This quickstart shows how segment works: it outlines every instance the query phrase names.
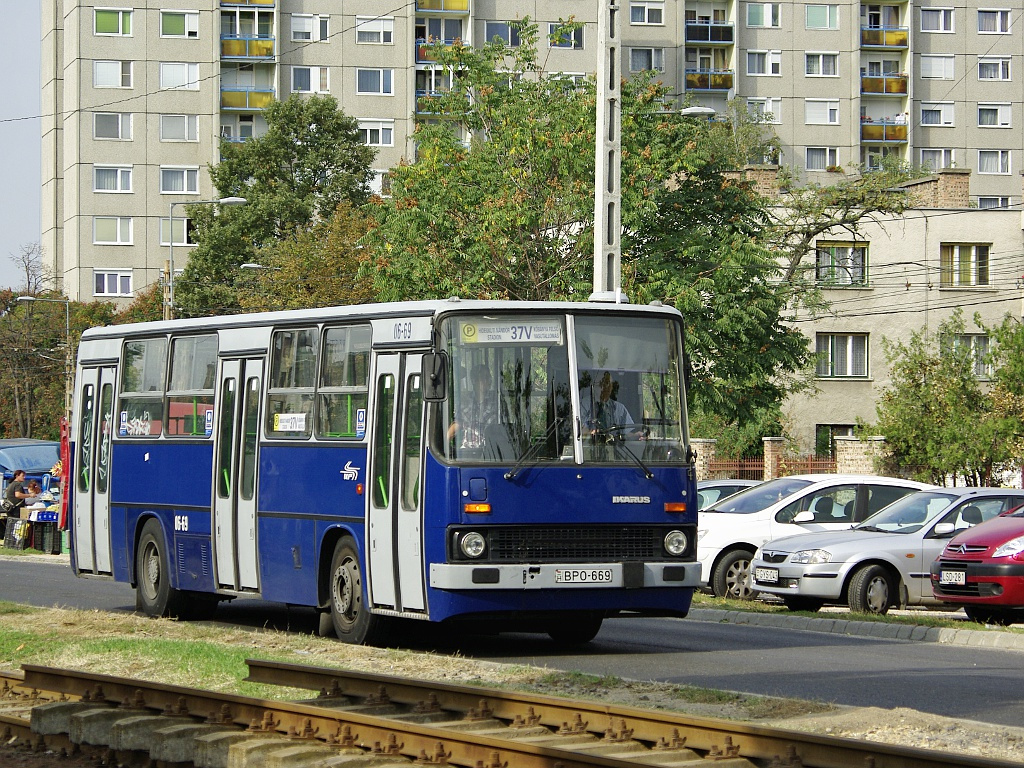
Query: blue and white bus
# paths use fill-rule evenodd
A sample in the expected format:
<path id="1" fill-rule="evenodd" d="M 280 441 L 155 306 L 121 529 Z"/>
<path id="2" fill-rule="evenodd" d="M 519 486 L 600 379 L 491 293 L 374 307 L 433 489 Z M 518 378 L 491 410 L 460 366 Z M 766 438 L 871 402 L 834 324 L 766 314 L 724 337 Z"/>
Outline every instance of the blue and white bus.
<path id="1" fill-rule="evenodd" d="M 685 617 L 697 583 L 695 470 L 687 432 L 681 315 L 672 307 L 598 303 L 465 301 L 452 300 L 366 305 L 136 324 L 88 329 L 79 344 L 73 419 L 69 518 L 75 574 L 132 583 L 141 612 L 183 616 L 210 611 L 219 601 L 245 595 L 319 610 L 321 632 L 355 643 L 385 642 L 396 619 L 479 622 L 489 630 L 543 632 L 562 642 L 586 642 L 596 635 L 604 618 L 620 613 Z M 490 423 L 465 440 L 459 422 L 479 397 L 487 397 Z M 630 423 L 596 424 L 603 381 L 619 414 L 630 414 Z"/>

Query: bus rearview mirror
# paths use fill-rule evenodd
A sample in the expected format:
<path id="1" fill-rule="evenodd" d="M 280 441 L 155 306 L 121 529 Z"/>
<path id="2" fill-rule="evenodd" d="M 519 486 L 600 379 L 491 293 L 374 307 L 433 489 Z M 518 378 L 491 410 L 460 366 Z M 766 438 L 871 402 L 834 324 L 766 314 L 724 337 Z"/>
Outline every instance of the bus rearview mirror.
<path id="1" fill-rule="evenodd" d="M 424 354 L 422 360 L 421 376 L 424 402 L 441 402 L 447 398 L 447 373 L 448 369 L 446 353 L 442 352 Z"/>

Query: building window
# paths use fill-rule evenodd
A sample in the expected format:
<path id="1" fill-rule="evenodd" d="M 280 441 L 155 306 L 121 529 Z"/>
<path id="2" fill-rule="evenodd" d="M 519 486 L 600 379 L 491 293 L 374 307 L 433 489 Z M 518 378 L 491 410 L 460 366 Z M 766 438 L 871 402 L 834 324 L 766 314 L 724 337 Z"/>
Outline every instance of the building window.
<path id="1" fill-rule="evenodd" d="M 978 207 L 981 209 L 1006 209 L 1012 204 L 1009 196 L 980 196 L 978 199 Z"/>
<path id="2" fill-rule="evenodd" d="M 198 142 L 198 115 L 160 115 L 160 142 Z"/>
<path id="3" fill-rule="evenodd" d="M 935 171 L 940 169 L 953 167 L 955 163 L 955 155 L 953 149 L 941 148 L 943 149 L 921 149 L 921 165 L 923 169 L 931 170 Z"/>
<path id="4" fill-rule="evenodd" d="M 764 27 L 777 28 L 781 26 L 781 3 L 747 3 L 746 27 Z"/>
<path id="5" fill-rule="evenodd" d="M 160 167 L 160 194 L 198 194 L 198 168 L 182 168 Z"/>
<path id="6" fill-rule="evenodd" d="M 391 179 L 388 171 L 373 169 L 373 175 L 368 184 L 370 192 L 381 197 L 390 197 L 391 191 Z"/>
<path id="7" fill-rule="evenodd" d="M 107 139 L 111 140 L 132 141 L 132 113 L 94 113 L 94 120 L 93 135 L 94 139 L 103 140 Z"/>
<path id="8" fill-rule="evenodd" d="M 954 32 L 954 10 L 950 8 L 921 8 L 921 32 Z"/>
<path id="9" fill-rule="evenodd" d="M 839 20 L 838 5 L 810 5 L 805 5 L 805 27 L 808 29 L 821 29 L 834 30 L 839 29 Z"/>
<path id="10" fill-rule="evenodd" d="M 838 242 L 819 242 L 816 248 L 816 279 L 818 283 L 833 286 L 867 286 L 867 245 L 862 243 Z"/>
<path id="11" fill-rule="evenodd" d="M 989 285 L 989 264 L 990 244 L 944 244 L 940 245 L 940 286 L 945 287 L 983 286 Z"/>
<path id="12" fill-rule="evenodd" d="M 748 112 L 759 121 L 768 124 L 781 124 L 782 120 L 782 100 L 778 97 L 751 97 L 746 100 L 747 108 Z"/>
<path id="13" fill-rule="evenodd" d="M 817 366 L 815 374 L 819 377 L 856 377 L 863 378 L 868 376 L 868 334 L 831 334 L 819 333 L 816 337 Z"/>
<path id="14" fill-rule="evenodd" d="M 805 124 L 816 124 L 839 125 L 839 100 L 811 99 L 805 99 Z"/>
<path id="15" fill-rule="evenodd" d="M 364 144 L 371 146 L 394 146 L 393 135 L 394 120 L 359 120 L 359 130 Z"/>
<path id="16" fill-rule="evenodd" d="M 393 69 L 356 69 L 357 81 L 357 94 L 369 94 L 390 95 L 393 93 L 392 86 Z"/>
<path id="17" fill-rule="evenodd" d="M 805 53 L 805 73 L 808 76 L 825 77 L 838 77 L 838 53 Z"/>
<path id="18" fill-rule="evenodd" d="M 630 23 L 633 25 L 664 25 L 664 17 L 665 3 L 662 1 L 646 0 L 648 1 L 634 2 L 630 2 Z"/>
<path id="19" fill-rule="evenodd" d="M 772 51 L 747 51 L 747 74 L 754 76 L 777 76 L 781 75 L 781 51 L 776 50 Z"/>
<path id="20" fill-rule="evenodd" d="M 584 49 L 584 29 L 582 25 L 568 30 L 563 23 L 549 23 L 548 35 L 550 48 L 569 48 L 579 50 Z"/>
<path id="21" fill-rule="evenodd" d="M 630 72 L 638 72 L 652 70 L 660 72 L 664 72 L 664 49 L 658 48 L 630 48 Z"/>
<path id="22" fill-rule="evenodd" d="M 954 106 L 953 102 L 922 102 L 920 124 L 923 126 L 954 126 Z"/>
<path id="23" fill-rule="evenodd" d="M 989 174 L 1006 175 L 1011 173 L 1011 150 L 979 150 L 978 157 L 978 174 Z"/>
<path id="24" fill-rule="evenodd" d="M 329 67 L 322 67 L 294 66 L 292 70 L 292 91 L 298 93 L 329 93 Z"/>
<path id="25" fill-rule="evenodd" d="M 102 9 L 96 8 L 94 12 L 94 34 L 109 36 L 131 36 L 132 10 Z"/>
<path id="26" fill-rule="evenodd" d="M 821 457 L 835 457 L 835 438 L 838 436 L 851 437 L 855 436 L 855 425 L 835 424 L 816 424 L 815 431 L 815 455 Z"/>
<path id="27" fill-rule="evenodd" d="M 1011 127 L 1011 103 L 978 103 L 978 123 L 979 127 L 988 127 L 1007 128 Z"/>
<path id="28" fill-rule="evenodd" d="M 177 38 L 198 39 L 199 17 L 199 12 L 173 11 L 161 11 L 160 20 L 160 37 Z"/>
<path id="29" fill-rule="evenodd" d="M 179 216 L 175 216 L 173 220 L 174 246 L 184 246 L 195 245 L 195 241 L 192 236 L 194 231 L 191 220 L 186 217 Z M 169 246 L 169 231 L 170 219 L 166 218 L 160 218 L 160 245 L 165 246 Z"/>
<path id="30" fill-rule="evenodd" d="M 922 55 L 920 58 L 920 75 L 922 79 L 937 79 L 950 80 L 954 79 L 954 57 L 951 55 Z"/>
<path id="31" fill-rule="evenodd" d="M 128 245 L 132 243 L 132 217 L 97 216 L 93 218 L 94 230 L 93 244 L 105 244 Z"/>
<path id="32" fill-rule="evenodd" d="M 310 15 L 292 14 L 291 21 L 291 40 L 296 41 L 304 41 L 309 42 L 329 40 L 329 15 Z"/>
<path id="33" fill-rule="evenodd" d="M 1010 63 L 1011 61 L 1009 57 L 979 57 L 979 61 L 978 76 L 979 80 L 994 80 L 1007 81 L 1011 80 L 1010 69 Z"/>
<path id="34" fill-rule="evenodd" d="M 511 47 L 516 47 L 520 46 L 520 30 L 518 25 L 505 22 L 492 22 L 490 21 L 485 23 L 485 35 L 486 41 L 492 41 L 497 38 L 503 41 L 507 45 Z"/>
<path id="35" fill-rule="evenodd" d="M 94 88 L 132 88 L 132 80 L 133 62 L 127 61 L 98 60 L 93 62 L 94 78 Z"/>
<path id="36" fill-rule="evenodd" d="M 992 370 L 989 360 L 990 344 L 989 336 L 985 334 L 960 334 L 953 337 L 953 348 L 955 352 L 963 352 L 971 362 L 974 376 L 980 379 L 990 379 Z"/>
<path id="37" fill-rule="evenodd" d="M 159 66 L 159 87 L 163 90 L 199 90 L 199 63 L 169 62 L 161 62 Z"/>
<path id="38" fill-rule="evenodd" d="M 132 296 L 132 274 L 131 270 L 117 271 L 104 271 L 94 270 L 94 296 L 122 297 Z"/>
<path id="39" fill-rule="evenodd" d="M 132 166 L 106 166 L 94 165 L 94 192 L 103 193 L 132 193 Z"/>
<path id="40" fill-rule="evenodd" d="M 362 17 L 356 16 L 356 42 L 362 44 L 393 44 L 394 19 L 390 17 Z"/>
<path id="41" fill-rule="evenodd" d="M 978 32 L 984 34 L 1006 34 L 1011 31 L 1010 24 L 1010 10 L 978 10 Z"/>
<path id="42" fill-rule="evenodd" d="M 823 171 L 838 166 L 837 153 L 837 148 L 833 147 L 807 147 L 805 151 L 805 169 L 811 171 Z"/>

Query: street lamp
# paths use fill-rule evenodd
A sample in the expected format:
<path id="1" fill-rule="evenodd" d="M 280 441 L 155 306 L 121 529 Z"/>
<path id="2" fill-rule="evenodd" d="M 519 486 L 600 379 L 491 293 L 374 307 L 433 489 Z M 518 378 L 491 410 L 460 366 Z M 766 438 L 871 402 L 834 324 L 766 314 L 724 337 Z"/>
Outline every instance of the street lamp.
<path id="1" fill-rule="evenodd" d="M 169 206 L 169 241 L 168 298 L 164 308 L 164 319 L 173 319 L 174 313 L 174 285 L 175 281 L 174 268 L 174 257 L 173 253 L 174 239 L 173 225 L 174 221 L 174 207 L 180 205 L 217 205 L 234 206 L 247 204 L 246 198 L 232 196 L 210 200 L 182 201 L 171 202 Z M 185 233 L 183 228 L 183 236 Z"/>
<path id="2" fill-rule="evenodd" d="M 71 412 L 72 378 L 72 362 L 73 358 L 70 331 L 70 300 L 30 296 L 17 296 L 17 302 L 37 302 L 59 303 L 65 306 L 66 321 L 65 328 L 66 333 L 65 386 L 65 412 L 70 424 Z"/>
<path id="3" fill-rule="evenodd" d="M 716 114 L 716 110 L 714 108 L 703 106 L 691 106 L 679 109 L 679 114 L 684 117 L 691 116 L 705 116 L 710 120 L 712 116 Z"/>

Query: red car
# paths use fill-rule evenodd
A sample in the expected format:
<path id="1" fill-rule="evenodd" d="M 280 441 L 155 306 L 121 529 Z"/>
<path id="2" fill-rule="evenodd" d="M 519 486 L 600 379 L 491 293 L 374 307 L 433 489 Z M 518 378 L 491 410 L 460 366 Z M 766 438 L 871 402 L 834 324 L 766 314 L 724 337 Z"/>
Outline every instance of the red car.
<path id="1" fill-rule="evenodd" d="M 962 532 L 952 538 L 930 568 L 931 582 L 934 596 L 945 603 L 962 606 L 970 619 L 977 622 L 1003 625 L 1024 621 L 1024 506 L 1019 506 Z"/>

